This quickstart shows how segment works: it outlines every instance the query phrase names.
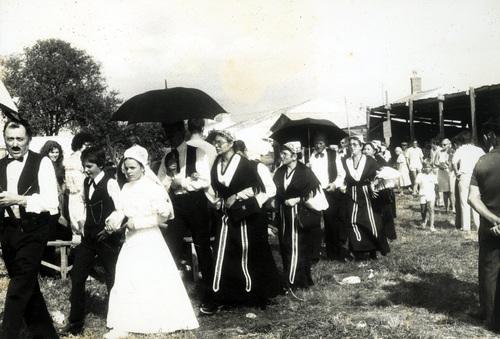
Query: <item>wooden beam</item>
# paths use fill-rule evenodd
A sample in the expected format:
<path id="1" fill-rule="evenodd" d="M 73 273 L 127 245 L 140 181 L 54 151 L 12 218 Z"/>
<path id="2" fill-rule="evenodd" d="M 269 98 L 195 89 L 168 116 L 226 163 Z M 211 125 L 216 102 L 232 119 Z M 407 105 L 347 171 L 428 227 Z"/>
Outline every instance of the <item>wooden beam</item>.
<path id="1" fill-rule="evenodd" d="M 414 126 L 414 122 L 413 120 L 414 116 L 413 107 L 413 99 L 409 99 L 409 116 L 410 134 L 410 141 L 411 143 L 414 139 L 415 140 Z"/>
<path id="2" fill-rule="evenodd" d="M 478 144 L 477 132 L 476 115 L 475 93 L 474 87 L 470 87 L 469 90 L 470 103 L 471 123 L 472 137 L 474 144 Z"/>
<path id="3" fill-rule="evenodd" d="M 439 123 L 439 138 L 442 139 L 445 137 L 444 124 L 443 112 L 444 104 L 444 96 L 440 95 L 438 98 L 438 103 Z"/>

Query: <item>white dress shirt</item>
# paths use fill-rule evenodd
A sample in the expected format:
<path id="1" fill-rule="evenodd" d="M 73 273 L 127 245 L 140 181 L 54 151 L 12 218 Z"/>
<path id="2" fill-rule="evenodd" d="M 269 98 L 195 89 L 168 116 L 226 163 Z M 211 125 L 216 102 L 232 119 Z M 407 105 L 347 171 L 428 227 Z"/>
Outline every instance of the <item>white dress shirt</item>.
<path id="1" fill-rule="evenodd" d="M 483 150 L 480 148 L 471 144 L 466 144 L 459 147 L 456 151 L 453 156 L 452 161 L 453 166 L 456 171 L 457 177 L 464 175 L 471 176 L 475 165 L 481 156 L 485 154 Z"/>
<path id="2" fill-rule="evenodd" d="M 39 214 L 43 212 L 48 212 L 52 215 L 56 215 L 59 211 L 58 210 L 59 203 L 58 196 L 58 185 L 53 165 L 50 159 L 46 157 L 43 157 L 40 163 L 38 174 L 39 193 L 36 193 L 26 197 L 26 212 Z M 6 169 L 7 183 L 7 187 L 6 191 L 13 194 L 23 195 L 27 192 L 18 192 L 17 188 L 19 179 L 27 160 L 28 154 L 25 154 L 23 161 L 13 161 L 8 164 Z M 20 218 L 19 205 L 12 205 L 11 208 L 16 218 Z"/>
<path id="3" fill-rule="evenodd" d="M 177 192 L 182 193 L 194 191 L 205 190 L 210 186 L 210 171 L 209 160 L 204 150 L 200 148 L 196 148 L 196 159 L 195 168 L 200 177 L 195 181 L 190 177 L 186 177 L 186 171 L 187 145 L 185 141 L 176 148 L 179 154 L 179 172 L 174 178 L 179 180 L 184 191 L 185 192 Z M 171 180 L 167 176 L 167 171 L 165 165 L 165 158 L 167 154 L 161 159 L 161 163 L 158 172 L 158 177 L 162 183 L 165 181 L 164 185 L 169 186 Z"/>
<path id="4" fill-rule="evenodd" d="M 116 207 L 118 203 L 118 198 L 120 190 L 120 188 L 116 180 L 112 178 L 110 178 L 107 183 L 107 191 L 109 195 L 112 199 Z M 104 177 L 104 171 L 101 171 L 93 180 L 96 186 Z M 94 185 L 90 185 L 89 190 L 89 199 L 91 199 L 95 190 Z"/>
<path id="5" fill-rule="evenodd" d="M 316 157 L 317 152 L 315 151 L 312 153 L 309 161 L 311 169 L 316 176 L 320 183 L 322 188 L 326 189 L 330 183 L 328 169 L 328 155 L 326 149 L 321 153 L 325 155 Z M 344 185 L 345 171 L 342 165 L 341 160 L 341 155 L 337 154 L 335 162 L 336 167 L 337 171 L 337 177 L 333 181 L 336 187 L 339 188 Z"/>

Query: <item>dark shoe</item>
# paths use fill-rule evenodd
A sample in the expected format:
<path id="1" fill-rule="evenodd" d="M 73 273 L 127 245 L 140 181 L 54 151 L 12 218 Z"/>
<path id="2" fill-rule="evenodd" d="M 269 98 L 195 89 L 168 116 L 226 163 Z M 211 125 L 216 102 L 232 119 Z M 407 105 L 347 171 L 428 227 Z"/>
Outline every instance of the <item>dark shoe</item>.
<path id="1" fill-rule="evenodd" d="M 213 315 L 218 312 L 219 308 L 218 306 L 211 304 L 202 304 L 199 309 L 200 313 L 200 315 L 207 315 L 205 316 Z"/>
<path id="2" fill-rule="evenodd" d="M 78 335 L 83 333 L 83 323 L 69 323 L 59 331 L 59 335 L 63 336 L 74 335 Z"/>

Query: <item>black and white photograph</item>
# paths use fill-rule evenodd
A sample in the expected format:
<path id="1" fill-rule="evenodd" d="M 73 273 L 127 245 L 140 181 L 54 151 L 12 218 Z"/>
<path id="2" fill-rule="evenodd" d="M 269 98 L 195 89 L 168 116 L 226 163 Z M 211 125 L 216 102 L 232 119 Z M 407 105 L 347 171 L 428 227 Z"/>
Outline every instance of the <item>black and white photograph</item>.
<path id="1" fill-rule="evenodd" d="M 451 0 L 279 0 L 275 1 L 129 0 L 0 0 L 0 296 L 0 339 L 107 338 L 500 338 L 500 217 L 500 1 Z"/>

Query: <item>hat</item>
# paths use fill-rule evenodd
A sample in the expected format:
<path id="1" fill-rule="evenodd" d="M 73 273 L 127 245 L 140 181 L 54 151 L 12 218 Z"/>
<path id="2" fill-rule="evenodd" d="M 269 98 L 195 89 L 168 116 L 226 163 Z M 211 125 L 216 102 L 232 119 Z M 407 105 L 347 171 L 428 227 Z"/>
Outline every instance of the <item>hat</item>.
<path id="1" fill-rule="evenodd" d="M 147 150 L 143 147 L 138 145 L 135 145 L 125 150 L 123 158 L 125 159 L 130 158 L 131 158 L 141 163 L 145 168 L 148 164 L 148 154 Z"/>
<path id="2" fill-rule="evenodd" d="M 229 141 L 233 141 L 236 139 L 233 133 L 228 130 L 212 130 L 211 133 L 214 140 L 216 136 L 219 135 L 225 138 Z"/>
<path id="3" fill-rule="evenodd" d="M 288 150 L 292 153 L 297 154 L 297 153 L 301 153 L 302 147 L 300 141 L 290 141 L 292 142 L 285 143 L 282 147 Z"/>

